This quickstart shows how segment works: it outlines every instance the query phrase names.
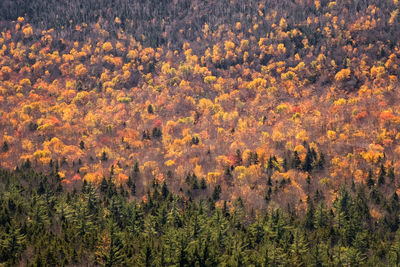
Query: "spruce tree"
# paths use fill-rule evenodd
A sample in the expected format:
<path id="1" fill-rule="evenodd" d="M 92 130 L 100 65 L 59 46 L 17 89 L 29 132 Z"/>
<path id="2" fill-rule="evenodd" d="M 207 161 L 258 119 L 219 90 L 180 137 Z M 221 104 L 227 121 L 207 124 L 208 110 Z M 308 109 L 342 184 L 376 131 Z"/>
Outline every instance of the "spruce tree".
<path id="1" fill-rule="evenodd" d="M 213 192 L 212 195 L 213 200 L 215 200 L 215 201 L 220 199 L 221 189 L 221 187 L 218 183 L 215 187 Z"/>
<path id="2" fill-rule="evenodd" d="M 368 172 L 367 178 L 366 182 L 368 187 L 371 188 L 375 185 L 375 183 L 373 179 L 373 173 L 372 169 L 369 169 Z"/>
<path id="3" fill-rule="evenodd" d="M 393 183 L 395 179 L 395 175 L 394 168 L 390 166 L 388 169 L 387 177 L 389 178 L 390 183 Z"/>
<path id="4" fill-rule="evenodd" d="M 312 168 L 313 161 L 313 157 L 311 151 L 308 149 L 305 159 L 305 160 L 302 166 L 302 170 L 306 172 L 311 172 Z"/>
<path id="5" fill-rule="evenodd" d="M 383 164 L 382 165 L 381 163 L 380 168 L 378 179 L 378 186 L 381 186 L 385 184 L 385 180 L 386 172 L 385 168 Z"/>
<path id="6" fill-rule="evenodd" d="M 315 229 L 314 228 L 314 222 L 315 218 L 314 215 L 315 211 L 314 206 L 312 199 L 308 196 L 307 197 L 307 207 L 305 221 L 305 225 L 306 229 L 311 230 Z"/>
<path id="7" fill-rule="evenodd" d="M 8 152 L 9 148 L 9 146 L 7 142 L 5 141 L 3 142 L 2 151 L 4 152 Z"/>
<path id="8" fill-rule="evenodd" d="M 294 155 L 292 164 L 292 168 L 297 169 L 299 169 L 301 165 L 301 161 L 300 159 L 297 151 L 294 151 Z"/>

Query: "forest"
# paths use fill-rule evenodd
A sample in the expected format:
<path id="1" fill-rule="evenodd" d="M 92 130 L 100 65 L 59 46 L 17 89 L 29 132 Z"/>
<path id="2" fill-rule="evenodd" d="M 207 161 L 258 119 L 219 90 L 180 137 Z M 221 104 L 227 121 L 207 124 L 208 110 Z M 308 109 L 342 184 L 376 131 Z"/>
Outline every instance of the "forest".
<path id="1" fill-rule="evenodd" d="M 277 1 L 209 0 L 205 1 L 81 0 L 56 1 L 30 0 L 2 0 L 0 4 L 0 156 L 1 184 L 0 265 L 66 266 L 95 265 L 118 266 L 355 266 L 360 265 L 397 266 L 400 259 L 398 243 L 400 178 L 400 98 L 398 94 L 400 69 L 400 25 L 398 0 L 287 0 Z"/>
<path id="2" fill-rule="evenodd" d="M 55 169 L 47 175 L 35 172 L 30 166 L 24 165 L 13 171 L 0 170 L 0 261 L 6 266 L 84 266 L 400 266 L 399 198 L 397 194 L 386 197 L 374 188 L 370 193 L 369 187 L 361 184 L 355 188 L 341 187 L 332 207 L 328 208 L 321 194 L 307 197 L 305 214 L 301 215 L 292 207 L 271 209 L 261 212 L 253 209 L 249 212 L 239 197 L 230 209 L 225 202 L 221 208 L 216 205 L 221 191 L 215 189 L 209 196 L 200 199 L 188 198 L 172 193 L 166 183 L 153 183 L 147 192 L 144 200 L 136 200 L 134 186 L 130 184 L 129 190 L 114 183 L 112 177 L 103 178 L 99 186 L 85 181 L 82 186 L 71 191 L 64 189 L 60 178 Z M 384 216 L 379 220 L 373 219 L 371 205 L 377 205 Z"/>

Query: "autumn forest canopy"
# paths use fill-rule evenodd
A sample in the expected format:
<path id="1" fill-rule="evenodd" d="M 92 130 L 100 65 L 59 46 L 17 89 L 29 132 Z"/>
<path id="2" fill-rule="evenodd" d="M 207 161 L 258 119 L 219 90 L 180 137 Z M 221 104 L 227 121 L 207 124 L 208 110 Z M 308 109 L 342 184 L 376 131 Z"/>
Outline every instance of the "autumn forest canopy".
<path id="1" fill-rule="evenodd" d="M 94 264 L 140 266 L 212 266 L 345 265 L 362 264 L 382 266 L 400 264 L 400 202 L 400 98 L 399 94 L 400 56 L 399 0 L 320 0 L 246 1 L 240 0 L 198 1 L 86 0 L 82 1 L 2 0 L 0 7 L 0 261 L 12 265 L 19 263 L 59 265 Z"/>

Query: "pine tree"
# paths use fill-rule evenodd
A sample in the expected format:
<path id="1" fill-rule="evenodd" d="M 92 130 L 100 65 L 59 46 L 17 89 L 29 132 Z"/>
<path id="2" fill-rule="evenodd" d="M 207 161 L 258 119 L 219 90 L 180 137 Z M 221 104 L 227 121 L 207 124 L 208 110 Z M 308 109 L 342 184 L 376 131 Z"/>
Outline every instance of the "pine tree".
<path id="1" fill-rule="evenodd" d="M 315 218 L 314 215 L 315 211 L 314 206 L 312 199 L 308 196 L 307 197 L 307 208 L 305 220 L 305 227 L 309 230 L 313 230 L 314 228 L 314 222 Z"/>
<path id="2" fill-rule="evenodd" d="M 296 230 L 293 237 L 293 242 L 290 246 L 290 251 L 289 264 L 292 266 L 303 266 L 306 262 L 306 257 L 308 250 L 308 248 L 306 240 L 303 234 L 298 230 Z"/>
<path id="3" fill-rule="evenodd" d="M 3 142 L 2 151 L 4 152 L 8 152 L 9 148 L 9 146 L 7 142 L 5 141 Z"/>
<path id="4" fill-rule="evenodd" d="M 161 129 L 160 129 L 156 127 L 154 127 L 152 131 L 152 137 L 156 138 L 160 138 L 162 137 L 162 133 Z"/>
<path id="5" fill-rule="evenodd" d="M 299 169 L 301 164 L 301 160 L 300 159 L 297 151 L 294 151 L 294 156 L 292 166 L 292 168 L 297 169 Z"/>
<path id="6" fill-rule="evenodd" d="M 166 183 L 164 182 L 162 186 L 162 189 L 161 190 L 163 198 L 166 199 L 168 197 L 169 193 L 169 191 Z"/>
<path id="7" fill-rule="evenodd" d="M 311 179 L 310 175 L 307 175 L 306 181 L 309 186 L 311 183 Z"/>
<path id="8" fill-rule="evenodd" d="M 192 137 L 192 144 L 194 145 L 198 145 L 200 141 L 198 137 L 196 136 L 194 137 Z"/>
<path id="9" fill-rule="evenodd" d="M 214 189 L 212 196 L 213 200 L 219 200 L 220 198 L 221 190 L 221 186 L 218 184 L 217 184 Z"/>
<path id="10" fill-rule="evenodd" d="M 115 223 L 109 222 L 108 229 L 104 232 L 99 246 L 98 246 L 96 254 L 98 262 L 107 267 L 118 266 L 122 263 L 124 259 L 123 248 L 123 244 L 120 238 L 117 225 Z"/>
<path id="11" fill-rule="evenodd" d="M 303 162 L 302 170 L 306 172 L 310 172 L 312 170 L 313 158 L 311 151 L 308 149 L 305 159 L 304 164 Z"/>
<path id="12" fill-rule="evenodd" d="M 268 203 L 271 199 L 272 191 L 271 187 L 269 187 L 266 194 L 265 199 L 266 202 Z"/>
<path id="13" fill-rule="evenodd" d="M 134 168 L 133 172 L 134 170 L 134 174 L 138 174 L 140 170 L 139 167 L 139 163 L 136 161 L 135 160 Z"/>
<path id="14" fill-rule="evenodd" d="M 319 158 L 316 164 L 316 167 L 320 170 L 322 170 L 324 168 L 325 162 L 325 157 L 324 153 L 321 152 L 319 156 Z"/>
<path id="15" fill-rule="evenodd" d="M 193 179 L 192 186 L 191 185 L 192 190 L 196 190 L 199 189 L 198 180 L 195 176 Z"/>
<path id="16" fill-rule="evenodd" d="M 388 169 L 387 177 L 389 178 L 390 183 L 393 183 L 395 179 L 395 175 L 394 168 L 390 166 Z"/>
<path id="17" fill-rule="evenodd" d="M 108 160 L 108 157 L 106 152 L 104 150 L 102 153 L 101 159 L 103 162 Z"/>
<path id="18" fill-rule="evenodd" d="M 288 171 L 288 167 L 287 158 L 285 157 L 283 161 L 283 168 L 286 173 Z"/>
<path id="19" fill-rule="evenodd" d="M 229 165 L 227 166 L 226 166 L 225 170 L 224 175 L 230 178 L 231 177 L 232 177 L 231 169 Z"/>
<path id="20" fill-rule="evenodd" d="M 352 201 L 350 196 L 349 193 L 344 185 L 343 185 L 340 190 L 339 195 L 335 200 L 334 202 L 334 206 L 336 211 L 336 216 L 335 220 L 336 226 L 340 229 L 344 229 L 345 224 L 348 219 L 348 215 L 350 211 L 350 205 Z"/>
<path id="21" fill-rule="evenodd" d="M 207 187 L 206 180 L 203 178 L 202 177 L 200 184 L 200 188 L 203 190 L 205 190 Z"/>
<path id="22" fill-rule="evenodd" d="M 154 112 L 153 107 L 150 103 L 147 108 L 147 110 L 149 114 L 153 114 Z"/>
<path id="23" fill-rule="evenodd" d="M 136 185 L 134 182 L 131 187 L 131 193 L 133 196 L 136 195 Z"/>
<path id="24" fill-rule="evenodd" d="M 25 247 L 25 235 L 22 234 L 20 228 L 16 227 L 15 222 L 14 222 L 3 240 L 1 240 L 0 245 L 0 253 L 1 251 L 0 258 L 1 256 L 5 257 L 9 264 L 13 265 L 17 263 L 20 254 L 23 250 Z"/>
<path id="25" fill-rule="evenodd" d="M 274 164 L 273 161 L 272 156 L 270 156 L 268 161 L 268 165 L 267 163 L 269 171 L 270 171 L 274 168 Z"/>
<path id="26" fill-rule="evenodd" d="M 271 176 L 268 176 L 267 183 L 268 186 L 272 186 L 272 183 Z"/>
<path id="27" fill-rule="evenodd" d="M 143 266 L 148 267 L 149 267 L 153 266 L 152 261 L 153 263 L 153 258 L 151 246 L 150 245 L 147 241 L 142 252 L 142 262 Z"/>
<path id="28" fill-rule="evenodd" d="M 94 186 L 90 181 L 87 185 L 86 189 L 85 196 L 87 200 L 87 205 L 90 213 L 92 214 L 96 214 L 98 210 L 98 198 L 95 187 Z"/>
<path id="29" fill-rule="evenodd" d="M 380 168 L 378 179 L 378 186 L 381 186 L 385 184 L 385 180 L 386 172 L 385 168 L 383 164 L 382 165 L 381 163 Z"/>
<path id="30" fill-rule="evenodd" d="M 366 182 L 368 187 L 371 188 L 375 185 L 375 183 L 373 179 L 373 173 L 372 169 L 369 169 L 367 178 Z"/>
<path id="31" fill-rule="evenodd" d="M 187 266 L 188 262 L 187 253 L 185 249 L 186 249 L 186 245 L 184 241 L 182 240 L 180 240 L 179 244 L 179 248 L 178 261 L 177 263 L 179 267 L 182 267 Z"/>
<path id="32" fill-rule="evenodd" d="M 320 252 L 319 243 L 318 243 L 312 248 L 311 253 L 312 253 L 310 259 L 308 263 L 312 266 L 318 267 L 322 267 L 324 266 L 323 264 L 322 257 Z"/>
<path id="33" fill-rule="evenodd" d="M 100 184 L 100 189 L 102 193 L 106 193 L 108 189 L 108 183 L 105 177 L 103 177 Z"/>
<path id="34" fill-rule="evenodd" d="M 393 243 L 390 248 L 390 251 L 389 258 L 391 266 L 399 267 L 400 265 L 400 232 L 399 229 L 396 233 L 394 242 Z"/>
<path id="35" fill-rule="evenodd" d="M 130 176 L 129 175 L 126 185 L 129 187 L 127 188 L 131 188 L 134 182 L 133 181 L 132 177 Z"/>
<path id="36" fill-rule="evenodd" d="M 328 221 L 329 219 L 325 204 L 321 201 L 318 205 L 318 206 L 315 212 L 314 226 L 318 229 L 328 226 Z"/>

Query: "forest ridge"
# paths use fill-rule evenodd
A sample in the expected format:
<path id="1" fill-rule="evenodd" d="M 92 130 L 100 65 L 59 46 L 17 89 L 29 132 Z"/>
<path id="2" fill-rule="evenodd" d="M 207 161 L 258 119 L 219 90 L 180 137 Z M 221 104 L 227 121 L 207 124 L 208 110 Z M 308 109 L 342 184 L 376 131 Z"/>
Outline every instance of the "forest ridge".
<path id="1" fill-rule="evenodd" d="M 289 205 L 300 210 L 305 208 L 307 195 L 323 194 L 329 207 L 336 197 L 341 184 L 375 186 L 387 196 L 397 191 L 400 153 L 398 80 L 399 70 L 399 34 L 398 1 L 252 1 L 249 5 L 238 1 L 147 1 L 143 3 L 122 0 L 109 7 L 108 1 L 53 2 L 29 1 L 1 1 L 0 75 L 0 163 L 3 168 L 11 169 L 27 165 L 45 173 L 56 172 L 65 188 L 80 186 L 83 181 L 99 184 L 104 177 L 112 177 L 113 181 L 129 190 L 135 184 L 135 198 L 146 198 L 147 189 L 154 184 L 167 183 L 171 191 L 191 197 L 200 197 L 218 192 L 217 207 L 226 202 L 230 208 L 237 198 L 255 209 Z M 377 208 L 373 215 L 379 219 L 383 214 Z M 56 10 L 68 10 L 69 19 Z"/>
<path id="2" fill-rule="evenodd" d="M 399 0 L 283 0 L 279 1 L 209 0 L 67 0 L 1 0 L 0 5 L 0 266 L 372 266 L 400 266 L 400 106 L 399 87 L 400 41 Z"/>

